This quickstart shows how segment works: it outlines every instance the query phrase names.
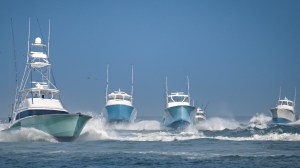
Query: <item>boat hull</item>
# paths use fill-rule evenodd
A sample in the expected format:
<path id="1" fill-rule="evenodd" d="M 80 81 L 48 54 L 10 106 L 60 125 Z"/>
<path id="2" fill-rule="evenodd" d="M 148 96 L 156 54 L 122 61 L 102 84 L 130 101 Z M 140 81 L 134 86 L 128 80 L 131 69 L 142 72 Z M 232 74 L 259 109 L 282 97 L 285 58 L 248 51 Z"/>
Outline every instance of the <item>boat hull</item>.
<path id="1" fill-rule="evenodd" d="M 132 122 L 132 117 L 133 109 L 135 109 L 131 106 L 125 105 L 116 104 L 118 105 L 110 105 L 105 107 L 106 109 L 107 121 L 110 123 L 116 123 L 123 122 L 127 123 Z"/>
<path id="2" fill-rule="evenodd" d="M 281 109 L 273 108 L 275 109 L 271 109 L 272 117 L 272 121 L 275 123 L 284 123 L 295 122 L 296 120 L 296 118 L 295 113 L 289 110 L 285 109 Z"/>
<path id="3" fill-rule="evenodd" d="M 80 134 L 83 128 L 87 122 L 91 117 L 86 115 L 78 114 L 49 114 L 45 115 L 35 115 L 23 118 L 17 121 L 12 125 L 11 125 L 10 129 L 20 129 L 21 127 L 30 128 L 34 128 L 42 131 L 54 137 L 56 140 L 64 142 L 65 141 L 72 141 L 76 139 Z"/>
<path id="4" fill-rule="evenodd" d="M 176 106 L 168 108 L 165 111 L 163 119 L 163 125 L 167 127 L 174 128 L 172 129 L 184 128 L 191 124 L 193 124 L 193 117 L 192 117 L 195 110 L 195 107 L 191 106 Z"/>

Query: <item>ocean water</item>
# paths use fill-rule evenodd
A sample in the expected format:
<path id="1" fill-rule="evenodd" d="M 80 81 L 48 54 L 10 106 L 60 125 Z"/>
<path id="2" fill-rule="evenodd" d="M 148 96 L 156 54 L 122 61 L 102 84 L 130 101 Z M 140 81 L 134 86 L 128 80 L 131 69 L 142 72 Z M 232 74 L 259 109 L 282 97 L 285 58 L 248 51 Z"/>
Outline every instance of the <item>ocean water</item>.
<path id="1" fill-rule="evenodd" d="M 286 167 L 300 167 L 300 121 L 287 125 L 274 125 L 270 123 L 271 118 L 262 114 L 258 114 L 254 116 L 247 121 L 242 122 L 234 119 L 214 118 L 210 118 L 196 126 L 192 126 L 184 130 L 176 131 L 163 128 L 158 120 L 142 120 L 132 124 L 126 125 L 107 125 L 104 119 L 97 114 L 89 113 L 94 116 L 87 124 L 79 138 L 73 142 L 65 142 L 61 143 L 56 141 L 51 137 L 38 130 L 30 129 L 22 129 L 19 131 L 8 133 L 4 132 L 0 132 L 0 167 L 76 167 L 169 167 L 220 167 L 224 168 L 241 167 L 271 167 L 275 168 Z M 2 122 L 0 125 L 0 130 L 7 128 L 8 124 Z"/>

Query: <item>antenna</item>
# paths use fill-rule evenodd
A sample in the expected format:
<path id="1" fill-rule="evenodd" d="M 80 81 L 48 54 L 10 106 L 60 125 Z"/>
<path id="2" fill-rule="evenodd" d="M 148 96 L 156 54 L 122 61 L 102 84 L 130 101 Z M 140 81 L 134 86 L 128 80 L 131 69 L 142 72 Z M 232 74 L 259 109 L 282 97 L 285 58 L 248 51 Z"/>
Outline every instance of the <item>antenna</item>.
<path id="1" fill-rule="evenodd" d="M 106 103 L 108 100 L 108 82 L 109 68 L 109 64 L 107 64 L 106 73 L 106 95 L 105 99 L 106 97 Z"/>
<path id="2" fill-rule="evenodd" d="M 165 87 L 166 101 L 166 107 L 168 103 L 168 80 L 166 75 L 166 78 L 165 81 L 166 79 L 165 83 Z"/>
<path id="3" fill-rule="evenodd" d="M 27 56 L 27 61 L 28 63 L 29 56 L 29 52 L 30 42 L 29 44 L 30 36 L 30 32 L 31 34 L 30 29 L 31 21 L 29 17 L 29 26 L 28 39 L 28 43 Z"/>
<path id="4" fill-rule="evenodd" d="M 190 104 L 190 90 L 189 81 L 189 77 L 187 75 L 187 86 L 188 92 L 189 102 Z"/>
<path id="5" fill-rule="evenodd" d="M 134 84 L 133 71 L 133 65 L 132 63 L 131 72 L 131 101 L 133 105 L 133 94 Z"/>
<path id="6" fill-rule="evenodd" d="M 50 56 L 50 18 L 49 20 L 49 24 L 48 27 L 49 25 L 48 30 L 48 39 L 47 50 L 47 55 L 49 60 Z M 52 70 L 51 72 L 51 66 L 49 66 L 48 69 L 48 75 L 49 81 L 50 83 L 51 74 Z"/>
<path id="7" fill-rule="evenodd" d="M 48 33 L 48 46 L 47 44 L 48 48 L 47 46 L 47 53 L 49 59 L 50 57 L 50 50 L 49 52 L 50 44 L 50 20 L 49 18 L 49 22 Z"/>
<path id="8" fill-rule="evenodd" d="M 282 90 L 280 85 L 279 97 L 278 101 L 279 100 L 281 99 L 281 92 Z"/>
<path id="9" fill-rule="evenodd" d="M 296 88 L 295 88 L 294 101 L 294 109 L 296 105 Z"/>

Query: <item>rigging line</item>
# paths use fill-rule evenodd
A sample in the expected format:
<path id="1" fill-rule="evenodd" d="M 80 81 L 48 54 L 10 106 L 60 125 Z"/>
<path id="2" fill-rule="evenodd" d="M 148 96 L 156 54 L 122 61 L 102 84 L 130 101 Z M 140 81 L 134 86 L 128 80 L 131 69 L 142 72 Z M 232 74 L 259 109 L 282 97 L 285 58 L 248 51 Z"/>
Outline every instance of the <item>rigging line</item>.
<path id="1" fill-rule="evenodd" d="M 10 116 L 9 119 L 11 121 L 13 114 L 13 113 L 15 109 L 15 105 L 17 104 L 15 104 L 17 100 L 18 88 L 18 74 L 17 63 L 16 50 L 15 39 L 13 25 L 13 20 L 11 17 L 11 24 L 12 38 L 13 42 L 12 40 L 13 50 L 14 65 L 15 73 L 15 80 L 16 86 L 14 99 L 14 103 L 12 105 L 12 111 Z"/>
<path id="2" fill-rule="evenodd" d="M 53 88 L 57 89 L 56 86 L 55 79 L 53 74 L 51 70 L 51 74 L 53 79 L 53 83 L 46 77 L 48 76 L 45 76 L 41 70 L 37 69 L 34 68 L 34 70 L 41 74 L 42 78 L 45 79 L 43 78 L 47 79 L 45 81 L 46 81 L 50 84 L 52 84 L 50 85 L 54 87 Z M 44 82 L 44 80 L 42 81 Z"/>
<path id="3" fill-rule="evenodd" d="M 12 32 L 13 46 L 13 53 L 14 61 L 15 75 L 15 80 L 17 86 L 18 80 L 18 74 L 17 63 L 16 50 L 15 39 L 13 25 L 13 20 L 11 17 L 11 28 Z"/>
<path id="4" fill-rule="evenodd" d="M 54 88 L 57 89 L 56 87 L 57 87 L 55 79 L 53 73 L 52 66 L 50 67 L 51 71 L 51 76 L 53 80 L 53 84 L 50 82 L 52 81 L 49 81 L 52 85 L 54 85 Z"/>

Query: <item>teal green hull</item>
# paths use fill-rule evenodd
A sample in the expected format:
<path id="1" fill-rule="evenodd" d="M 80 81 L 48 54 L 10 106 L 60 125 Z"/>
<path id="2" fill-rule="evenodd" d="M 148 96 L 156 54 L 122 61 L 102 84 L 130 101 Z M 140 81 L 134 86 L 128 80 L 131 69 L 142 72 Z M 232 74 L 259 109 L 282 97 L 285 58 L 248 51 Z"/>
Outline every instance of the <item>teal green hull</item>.
<path id="1" fill-rule="evenodd" d="M 36 115 L 28 117 L 21 119 L 15 123 L 9 128 L 12 129 L 20 129 L 21 127 L 30 128 L 34 128 L 42 131 L 54 137 L 56 140 L 61 141 L 72 141 L 76 139 L 80 134 L 83 128 L 87 122 L 91 117 L 86 115 L 78 114 L 50 114 L 48 115 Z"/>

